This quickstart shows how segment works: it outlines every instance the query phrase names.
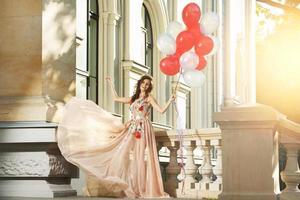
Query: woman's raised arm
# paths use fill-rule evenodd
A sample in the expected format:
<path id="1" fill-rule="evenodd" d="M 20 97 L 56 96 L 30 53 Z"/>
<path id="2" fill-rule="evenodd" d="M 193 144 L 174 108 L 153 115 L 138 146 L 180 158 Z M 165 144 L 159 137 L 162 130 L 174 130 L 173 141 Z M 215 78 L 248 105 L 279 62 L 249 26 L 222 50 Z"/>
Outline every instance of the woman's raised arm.
<path id="1" fill-rule="evenodd" d="M 110 86 L 111 92 L 113 93 L 114 99 L 112 100 L 122 103 L 130 103 L 131 99 L 132 98 L 126 97 L 120 97 L 117 93 L 112 82 L 111 77 L 106 77 L 106 79 L 107 81 Z"/>
<path id="2" fill-rule="evenodd" d="M 174 94 L 172 96 L 167 102 L 164 107 L 162 107 L 158 104 L 156 100 L 153 96 L 149 95 L 148 100 L 149 98 L 149 101 L 153 108 L 162 114 L 165 113 L 168 108 L 172 102 L 173 101 L 177 98 L 176 97 Z"/>

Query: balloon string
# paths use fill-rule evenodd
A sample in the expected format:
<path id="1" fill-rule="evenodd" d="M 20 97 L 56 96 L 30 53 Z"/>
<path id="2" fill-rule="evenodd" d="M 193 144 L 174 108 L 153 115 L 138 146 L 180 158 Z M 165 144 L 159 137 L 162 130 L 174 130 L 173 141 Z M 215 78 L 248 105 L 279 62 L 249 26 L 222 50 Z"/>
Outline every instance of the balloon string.
<path id="1" fill-rule="evenodd" d="M 179 143 L 180 149 L 179 147 L 180 152 L 179 156 L 180 160 L 180 164 L 181 172 L 183 176 L 181 179 L 182 183 L 181 194 L 185 194 L 184 193 L 185 182 L 186 174 L 184 166 L 183 149 L 183 131 L 177 127 L 177 137 L 179 141 Z M 173 105 L 175 109 L 175 111 L 177 115 L 177 123 L 181 124 L 181 119 L 180 114 L 179 114 L 177 105 L 175 101 L 173 101 Z M 175 94 L 177 90 L 181 75 L 182 75 L 182 70 L 181 68 L 180 74 L 176 83 L 175 89 L 173 94 Z"/>
<path id="2" fill-rule="evenodd" d="M 180 74 L 177 80 L 173 94 L 175 94 L 177 90 L 180 79 L 182 75 L 182 67 L 180 70 Z"/>

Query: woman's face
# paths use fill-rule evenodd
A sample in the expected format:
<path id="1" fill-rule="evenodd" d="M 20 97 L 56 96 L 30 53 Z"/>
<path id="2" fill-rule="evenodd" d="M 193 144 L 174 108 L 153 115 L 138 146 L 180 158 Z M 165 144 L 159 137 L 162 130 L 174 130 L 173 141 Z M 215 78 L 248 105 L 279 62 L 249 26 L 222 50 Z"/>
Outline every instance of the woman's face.
<path id="1" fill-rule="evenodd" d="M 144 79 L 141 84 L 140 86 L 140 90 L 143 92 L 148 91 L 146 90 L 150 87 L 151 81 L 148 79 Z"/>

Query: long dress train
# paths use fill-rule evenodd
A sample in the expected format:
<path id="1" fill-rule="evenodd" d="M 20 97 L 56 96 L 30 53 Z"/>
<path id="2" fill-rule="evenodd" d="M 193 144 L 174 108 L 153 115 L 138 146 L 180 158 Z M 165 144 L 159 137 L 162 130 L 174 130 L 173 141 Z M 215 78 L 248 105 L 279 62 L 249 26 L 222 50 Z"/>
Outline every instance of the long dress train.
<path id="1" fill-rule="evenodd" d="M 153 129 L 150 121 L 148 117 L 150 109 L 150 104 L 144 99 L 138 99 L 130 105 L 130 110 L 132 118 L 128 123 L 124 124 L 119 119 L 95 104 L 94 102 L 87 100 L 81 100 L 77 98 L 73 98 L 66 104 L 63 117 L 58 127 L 57 134 L 57 142 L 63 156 L 69 161 L 85 171 L 87 179 L 86 194 L 90 196 L 104 196 L 127 197 L 168 197 L 168 194 L 164 192 Z"/>

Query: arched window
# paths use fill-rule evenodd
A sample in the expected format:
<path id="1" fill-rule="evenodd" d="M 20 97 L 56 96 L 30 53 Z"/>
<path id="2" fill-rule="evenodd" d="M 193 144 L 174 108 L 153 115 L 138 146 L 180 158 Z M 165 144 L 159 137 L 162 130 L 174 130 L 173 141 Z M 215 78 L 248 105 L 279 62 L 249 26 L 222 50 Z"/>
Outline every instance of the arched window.
<path id="1" fill-rule="evenodd" d="M 144 34 L 144 64 L 148 69 L 148 74 L 154 75 L 153 74 L 153 40 L 152 27 L 150 18 L 149 13 L 145 5 L 143 3 L 142 10 L 142 20 L 143 18 L 142 30 Z M 153 111 L 151 108 L 151 120 L 153 120 Z"/>
<path id="2" fill-rule="evenodd" d="M 88 83 L 88 99 L 92 100 L 97 103 L 98 101 L 98 21 L 99 17 L 98 8 L 98 1 L 96 0 L 89 0 L 89 10 L 88 14 L 89 18 L 88 23 L 88 68 L 89 72 Z"/>
<path id="3" fill-rule="evenodd" d="M 90 0 L 86 1 L 78 0 L 76 2 L 77 9 L 76 14 L 76 45 L 77 43 L 76 52 L 76 96 L 85 99 L 89 99 L 97 103 L 98 103 L 98 68 L 97 70 L 98 62 L 98 21 L 99 17 L 98 8 L 98 0 Z"/>
<path id="4" fill-rule="evenodd" d="M 152 74 L 153 72 L 153 45 L 152 28 L 149 13 L 145 5 L 143 4 L 142 10 L 143 24 L 142 30 L 144 31 L 145 35 L 145 62 L 145 66 L 149 68 L 149 72 L 148 73 Z"/>

